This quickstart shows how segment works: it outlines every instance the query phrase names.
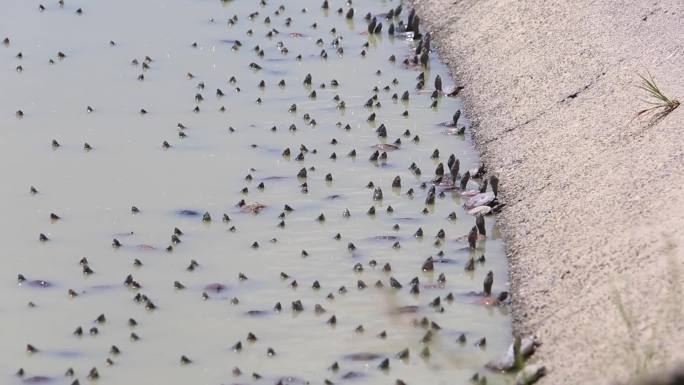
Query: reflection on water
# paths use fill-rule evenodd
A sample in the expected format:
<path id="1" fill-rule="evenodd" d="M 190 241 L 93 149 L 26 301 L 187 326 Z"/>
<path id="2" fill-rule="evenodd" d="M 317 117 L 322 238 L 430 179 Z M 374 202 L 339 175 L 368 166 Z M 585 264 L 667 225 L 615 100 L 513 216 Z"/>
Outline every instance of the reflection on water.
<path id="1" fill-rule="evenodd" d="M 379 0 L 354 3 L 355 17 L 347 21 L 348 4 L 333 0 L 325 11 L 318 1 L 268 2 L 181 0 L 44 2 L 42 11 L 35 2 L 5 0 L 0 18 L 0 38 L 10 40 L 0 47 L 0 138 L 2 266 L 0 304 L 0 376 L 3 383 L 88 381 L 89 372 L 102 383 L 194 384 L 343 382 L 384 383 L 463 383 L 478 371 L 487 375 L 491 384 L 508 380 L 483 370 L 484 363 L 502 353 L 511 339 L 507 308 L 481 305 L 482 282 L 490 269 L 494 274 L 494 293 L 506 290 L 506 260 L 493 217 L 485 219 L 488 238 L 471 251 L 465 238 L 476 220 L 465 212 L 459 192 L 438 190 L 434 205 L 424 205 L 436 168 L 454 153 L 463 173 L 480 165 L 470 142 L 442 127 L 461 106 L 458 100 L 442 95 L 431 109 L 434 79 L 440 74 L 446 90 L 453 86 L 445 67 L 432 54 L 422 91 L 415 88 L 422 68 L 401 65 L 416 43 L 386 34 L 389 22 L 381 15 L 382 34 L 368 36 L 364 14 L 383 15 L 399 3 Z M 471 257 L 485 256 L 472 273 L 463 269 Z M 481 180 L 470 180 L 468 188 L 477 188 Z M 399 175 L 401 187 L 391 187 Z"/>

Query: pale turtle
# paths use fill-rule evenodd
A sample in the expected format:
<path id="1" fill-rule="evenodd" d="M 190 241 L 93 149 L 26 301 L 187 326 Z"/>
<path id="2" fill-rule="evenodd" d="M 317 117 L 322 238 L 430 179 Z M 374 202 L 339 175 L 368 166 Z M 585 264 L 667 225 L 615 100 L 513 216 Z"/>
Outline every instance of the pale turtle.
<path id="1" fill-rule="evenodd" d="M 478 206 L 471 209 L 467 212 L 469 215 L 478 216 L 486 215 L 491 213 L 492 212 L 492 208 L 488 206 Z"/>
<path id="2" fill-rule="evenodd" d="M 399 146 L 392 144 L 391 144 L 382 143 L 371 146 L 371 147 L 379 151 L 385 152 L 394 151 L 399 149 Z"/>
<path id="3" fill-rule="evenodd" d="M 502 291 L 497 297 L 487 296 L 482 296 L 474 301 L 473 300 L 473 304 L 488 306 L 500 306 L 505 304 L 508 298 L 509 294 L 507 291 Z"/>
<path id="4" fill-rule="evenodd" d="M 524 360 L 532 355 L 540 344 L 539 340 L 534 336 L 529 336 L 524 338 L 516 337 L 514 341 L 503 356 L 495 360 L 490 361 L 485 365 L 488 369 L 496 371 L 512 371 L 520 368 L 524 362 Z"/>
<path id="5" fill-rule="evenodd" d="M 242 212 L 249 213 L 257 214 L 266 207 L 266 205 L 258 202 L 255 202 L 247 204 L 246 202 L 242 201 L 239 202 L 238 206 Z"/>
<path id="6" fill-rule="evenodd" d="M 531 385 L 535 383 L 542 377 L 546 375 L 546 370 L 545 366 L 538 364 L 533 364 L 527 366 L 520 371 L 516 377 L 515 385 Z"/>
<path id="7" fill-rule="evenodd" d="M 469 210 L 481 206 L 489 206 L 491 207 L 497 205 L 498 187 L 498 178 L 494 176 L 490 178 L 492 189 L 491 191 L 480 192 L 472 197 L 465 202 L 465 208 Z"/>

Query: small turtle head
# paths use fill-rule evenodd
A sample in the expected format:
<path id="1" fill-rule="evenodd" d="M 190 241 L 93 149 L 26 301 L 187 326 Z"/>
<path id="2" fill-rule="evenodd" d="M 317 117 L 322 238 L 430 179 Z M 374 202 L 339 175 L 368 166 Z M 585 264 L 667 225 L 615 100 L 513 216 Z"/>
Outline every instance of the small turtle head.
<path id="1" fill-rule="evenodd" d="M 491 176 L 490 178 L 490 182 L 492 190 L 496 198 L 498 195 L 498 191 L 499 181 L 498 177 L 494 176 Z"/>
<path id="2" fill-rule="evenodd" d="M 491 290 L 493 283 L 494 276 L 492 271 L 489 271 L 486 276 L 483 285 L 483 289 L 484 289 L 483 293 L 486 297 L 491 295 Z"/>

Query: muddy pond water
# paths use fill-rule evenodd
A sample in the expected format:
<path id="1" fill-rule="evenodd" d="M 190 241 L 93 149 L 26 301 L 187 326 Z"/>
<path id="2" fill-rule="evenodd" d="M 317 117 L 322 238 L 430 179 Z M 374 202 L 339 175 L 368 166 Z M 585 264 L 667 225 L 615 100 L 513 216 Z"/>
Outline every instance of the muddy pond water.
<path id="1" fill-rule="evenodd" d="M 456 86 L 433 51 L 426 66 L 405 64 L 419 41 L 399 32 L 399 21 L 406 23 L 409 7 L 388 21 L 387 12 L 401 5 L 397 0 L 329 1 L 329 9 L 321 9 L 321 0 L 255 1 L 184 0 L 52 1 L 4 0 L 0 18 L 0 76 L 0 257 L 0 384 L 45 383 L 155 384 L 332 383 L 394 384 L 398 378 L 408 384 L 464 384 L 476 373 L 487 376 L 489 384 L 508 383 L 510 378 L 485 370 L 485 362 L 502 354 L 512 340 L 508 307 L 483 304 L 483 282 L 489 270 L 494 273 L 493 296 L 508 289 L 505 253 L 493 216 L 485 216 L 486 240 L 481 234 L 472 250 L 466 237 L 475 223 L 460 190 L 436 186 L 434 202 L 426 204 L 440 162 L 445 170 L 451 153 L 460 161 L 460 176 L 480 166 L 468 133 L 457 135 L 465 117 L 454 127 L 445 126 L 462 107 L 458 98 L 445 95 Z M 368 12 L 384 25 L 378 34 L 368 34 Z M 472 178 L 465 189 L 479 189 L 486 178 Z M 433 98 L 438 74 L 446 91 Z M 390 22 L 397 28 L 394 37 L 387 34 Z M 464 269 L 471 259 L 479 260 L 470 271 Z M 415 88 L 422 73 L 423 89 Z"/>

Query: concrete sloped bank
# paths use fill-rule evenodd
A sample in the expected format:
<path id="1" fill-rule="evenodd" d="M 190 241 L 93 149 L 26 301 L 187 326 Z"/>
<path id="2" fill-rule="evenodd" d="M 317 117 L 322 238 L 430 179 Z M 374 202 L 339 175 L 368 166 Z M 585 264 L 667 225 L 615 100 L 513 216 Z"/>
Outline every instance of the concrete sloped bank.
<path id="1" fill-rule="evenodd" d="M 514 302 L 514 328 L 517 333 L 538 333 L 544 344 L 536 356 L 550 369 L 542 384 L 598 384 L 627 381 L 674 366 L 684 359 L 684 329 L 681 292 L 684 285 L 684 121 L 684 108 L 678 108 L 657 121 L 652 115 L 636 117 L 637 112 L 647 107 L 645 91 L 638 89 L 638 74 L 651 73 L 667 96 L 684 98 L 684 48 L 680 38 L 684 29 L 684 3 L 678 0 L 597 2 L 586 0 L 571 2 L 535 0 L 513 2 L 500 0 L 417 0 L 412 3 L 459 83 L 464 86 L 463 94 L 476 142 L 490 171 L 501 176 L 501 195 L 507 206 L 499 217 L 508 246 Z"/>

